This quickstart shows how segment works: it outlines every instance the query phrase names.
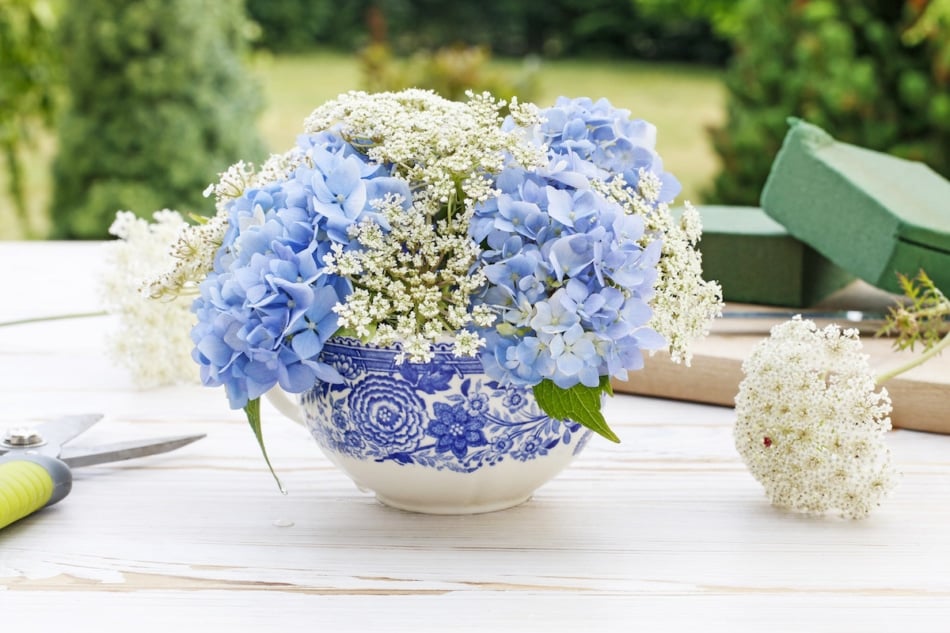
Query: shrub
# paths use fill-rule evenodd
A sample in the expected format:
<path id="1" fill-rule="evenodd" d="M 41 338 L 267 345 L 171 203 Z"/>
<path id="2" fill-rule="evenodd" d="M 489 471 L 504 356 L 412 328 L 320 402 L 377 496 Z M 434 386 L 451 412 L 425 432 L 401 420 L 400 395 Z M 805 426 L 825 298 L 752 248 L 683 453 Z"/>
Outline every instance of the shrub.
<path id="1" fill-rule="evenodd" d="M 840 2 L 833 0 L 745 0 L 738 9 L 734 56 L 726 75 L 728 113 L 725 125 L 712 131 L 712 142 L 723 163 L 708 199 L 733 204 L 756 204 L 771 163 L 787 131 L 786 117 L 794 115 L 820 126 L 840 140 L 924 162 L 943 175 L 950 175 L 950 0 L 870 0 L 862 2 Z"/>
<path id="2" fill-rule="evenodd" d="M 203 188 L 239 157 L 263 157 L 263 148 L 255 132 L 254 119 L 262 100 L 242 70 L 239 56 L 245 43 L 242 0 L 88 0 L 68 3 L 61 21 L 70 104 L 60 124 L 59 152 L 54 163 L 54 198 L 51 212 L 56 238 L 105 238 L 116 210 L 131 210 L 143 216 L 163 207 L 213 211 L 213 205 L 202 197 Z"/>
<path id="3" fill-rule="evenodd" d="M 526 63 L 519 76 L 515 76 L 487 68 L 490 58 L 488 50 L 482 47 L 452 47 L 440 49 L 434 52 L 420 51 L 406 59 L 396 59 L 385 44 L 373 44 L 364 49 L 360 55 L 364 88 L 370 92 L 397 91 L 412 87 L 430 89 L 447 99 L 458 101 L 465 99 L 465 92 L 470 89 L 476 92 L 489 91 L 496 97 L 509 100 L 515 95 L 522 101 L 531 101 L 536 88 L 536 73 L 530 63 Z"/>

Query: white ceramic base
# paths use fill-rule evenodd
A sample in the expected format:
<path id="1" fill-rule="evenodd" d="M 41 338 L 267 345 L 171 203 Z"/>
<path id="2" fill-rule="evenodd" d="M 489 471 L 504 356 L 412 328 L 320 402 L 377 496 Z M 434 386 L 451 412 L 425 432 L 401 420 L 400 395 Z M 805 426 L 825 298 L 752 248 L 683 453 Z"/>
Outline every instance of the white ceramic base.
<path id="1" fill-rule="evenodd" d="M 493 512 L 517 506 L 530 499 L 536 489 L 551 479 L 573 459 L 573 446 L 564 445 L 556 447 L 545 459 L 525 462 L 509 460 L 468 473 L 462 473 L 417 466 L 355 459 L 326 450 L 322 451 L 362 489 L 374 493 L 379 501 L 388 506 L 411 512 L 440 515 L 461 515 Z"/>
<path id="2" fill-rule="evenodd" d="M 447 504 L 436 506 L 424 503 L 420 504 L 416 499 L 396 499 L 377 494 L 376 499 L 381 503 L 390 507 L 405 511 L 417 513 L 437 515 L 464 515 L 489 513 L 509 509 L 522 504 L 530 500 L 532 495 L 515 497 L 510 499 L 497 499 L 480 503 L 476 503 L 453 505 Z"/>

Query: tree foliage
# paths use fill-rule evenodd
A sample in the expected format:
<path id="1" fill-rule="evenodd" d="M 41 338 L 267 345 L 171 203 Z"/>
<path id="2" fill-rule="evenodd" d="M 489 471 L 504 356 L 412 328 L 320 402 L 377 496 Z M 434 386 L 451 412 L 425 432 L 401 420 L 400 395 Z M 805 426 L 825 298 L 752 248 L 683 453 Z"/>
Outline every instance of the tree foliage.
<path id="1" fill-rule="evenodd" d="M 27 206 L 21 153 L 25 145 L 31 141 L 31 132 L 37 124 L 51 124 L 55 109 L 55 93 L 59 60 L 54 43 L 54 13 L 49 3 L 43 0 L 0 0 L 0 106 L 0 149 L 9 171 L 8 188 L 21 220 L 25 223 Z"/>
<path id="2" fill-rule="evenodd" d="M 348 0 L 344 2 L 337 0 L 246 0 L 248 15 L 259 26 L 260 32 L 254 43 L 273 52 L 292 52 L 308 50 L 318 45 L 349 50 L 366 43 L 364 17 L 371 3 L 366 0 Z"/>
<path id="3" fill-rule="evenodd" d="M 55 237 L 104 238 L 116 210 L 130 210 L 143 216 L 165 207 L 192 211 L 211 210 L 211 204 L 201 196 L 206 185 L 216 179 L 216 174 L 240 158 L 251 159 L 263 157 L 263 149 L 253 126 L 263 100 L 241 67 L 241 54 L 246 42 L 246 24 L 241 0 L 89 0 L 67 3 L 62 20 L 62 40 L 70 102 L 60 124 L 59 152 L 54 164 L 55 189 L 52 212 Z"/>
<path id="4" fill-rule="evenodd" d="M 717 202 L 756 205 L 771 163 L 787 131 L 786 117 L 797 116 L 828 130 L 837 139 L 927 163 L 941 174 L 950 175 L 950 0 L 870 0 L 862 2 L 840 2 L 833 0 L 743 0 L 737 9 L 738 27 L 735 34 L 735 54 L 725 77 L 728 93 L 726 124 L 711 133 L 714 146 L 723 164 L 710 197 Z"/>

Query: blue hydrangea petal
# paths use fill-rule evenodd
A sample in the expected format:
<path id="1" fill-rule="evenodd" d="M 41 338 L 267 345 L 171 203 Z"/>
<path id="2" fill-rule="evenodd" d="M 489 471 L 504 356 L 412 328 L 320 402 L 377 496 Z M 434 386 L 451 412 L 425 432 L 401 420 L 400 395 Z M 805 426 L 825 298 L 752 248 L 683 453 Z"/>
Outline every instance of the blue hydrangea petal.
<path id="1" fill-rule="evenodd" d="M 306 328 L 293 335 L 291 342 L 291 347 L 296 354 L 301 358 L 309 359 L 317 356 L 323 350 L 323 342 L 312 328 Z"/>

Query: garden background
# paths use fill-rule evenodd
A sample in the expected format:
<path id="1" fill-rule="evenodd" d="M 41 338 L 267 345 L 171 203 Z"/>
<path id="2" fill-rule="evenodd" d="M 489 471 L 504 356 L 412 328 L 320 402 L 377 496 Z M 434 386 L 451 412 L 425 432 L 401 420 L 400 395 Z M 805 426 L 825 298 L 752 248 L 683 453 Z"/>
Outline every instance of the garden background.
<path id="1" fill-rule="evenodd" d="M 658 148 L 666 166 L 685 184 L 682 198 L 701 203 L 754 205 L 791 116 L 806 118 L 840 139 L 924 162 L 950 177 L 950 0 L 581 0 L 448 2 L 419 0 L 0 0 L 0 239 L 103 238 L 117 209 L 129 209 L 144 217 L 161 208 L 208 214 L 214 207 L 200 192 L 236 159 L 262 160 L 268 152 L 288 149 L 312 108 L 344 91 L 427 87 L 456 99 L 469 87 L 550 105 L 558 95 L 603 97 L 658 126 Z"/>

